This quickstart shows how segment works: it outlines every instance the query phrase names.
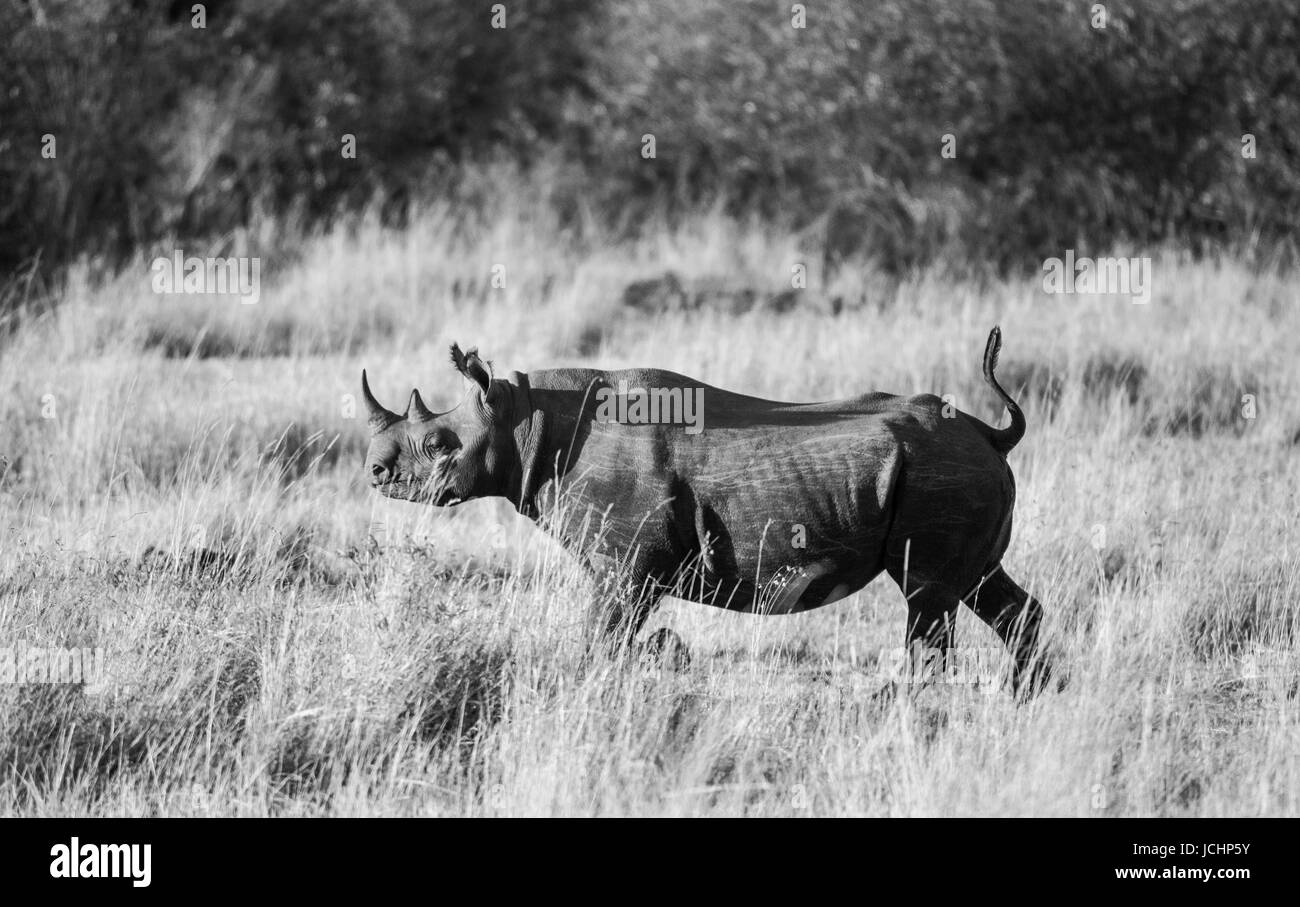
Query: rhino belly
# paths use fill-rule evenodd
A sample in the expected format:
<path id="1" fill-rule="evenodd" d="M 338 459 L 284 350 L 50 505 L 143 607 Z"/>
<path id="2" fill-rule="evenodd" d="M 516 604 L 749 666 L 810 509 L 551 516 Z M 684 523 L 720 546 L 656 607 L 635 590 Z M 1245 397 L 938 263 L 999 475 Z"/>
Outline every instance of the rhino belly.
<path id="1" fill-rule="evenodd" d="M 823 561 L 790 570 L 783 571 L 769 580 L 754 600 L 752 611 L 767 614 L 781 614 L 796 613 L 820 607 L 841 600 L 859 590 L 880 572 L 865 574 L 859 569 L 849 570 L 833 561 Z"/>
<path id="2" fill-rule="evenodd" d="M 881 571 L 865 572 L 859 569 L 847 570 L 840 564 L 828 561 L 778 571 L 765 580 L 757 582 L 732 576 L 694 575 L 694 581 L 682 585 L 672 594 L 682 599 L 738 612 L 771 615 L 799 613 L 838 601 L 861 589 Z"/>

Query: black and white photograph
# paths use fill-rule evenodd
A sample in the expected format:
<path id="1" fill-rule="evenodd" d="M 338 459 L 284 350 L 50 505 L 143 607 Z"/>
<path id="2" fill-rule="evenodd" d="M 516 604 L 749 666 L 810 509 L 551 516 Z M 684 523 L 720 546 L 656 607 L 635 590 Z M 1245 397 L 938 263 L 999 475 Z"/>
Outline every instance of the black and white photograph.
<path id="1" fill-rule="evenodd" d="M 1189 880 L 1229 887 L 1250 879 L 1268 839 L 1214 824 L 1300 815 L 1300 7 L 1291 0 L 324 0 L 0 0 L 0 811 L 7 840 L 44 835 L 25 873 L 128 890 L 164 879 L 169 836 L 279 836 L 277 818 L 351 843 L 426 819 L 863 818 L 862 841 L 920 828 L 992 849 L 974 819 L 1046 819 L 1007 827 L 1031 846 L 1051 828 L 1120 837 L 1084 856 L 1061 851 L 1058 878 Z M 1112 819 L 1187 820 L 1174 835 Z"/>

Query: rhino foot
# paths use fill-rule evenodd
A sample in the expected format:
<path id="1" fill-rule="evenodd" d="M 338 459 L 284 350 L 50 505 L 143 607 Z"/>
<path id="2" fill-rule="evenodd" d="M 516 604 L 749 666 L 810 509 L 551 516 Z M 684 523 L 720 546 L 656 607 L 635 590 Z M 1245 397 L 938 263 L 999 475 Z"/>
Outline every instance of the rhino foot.
<path id="1" fill-rule="evenodd" d="M 882 715 L 899 703 L 914 703 L 933 683 L 900 683 L 891 679 L 868 696 L 868 704 L 877 713 Z"/>
<path id="2" fill-rule="evenodd" d="M 1067 676 L 1055 668 L 1052 661 L 1042 657 L 1015 675 L 1013 685 L 1017 700 L 1023 703 L 1035 698 L 1041 693 L 1049 691 L 1061 693 L 1067 685 Z"/>
<path id="3" fill-rule="evenodd" d="M 640 647 L 640 658 L 642 662 L 650 662 L 658 667 L 676 672 L 686 671 L 692 662 L 689 650 L 682 638 L 674 631 L 666 627 L 661 627 L 648 635 Z"/>

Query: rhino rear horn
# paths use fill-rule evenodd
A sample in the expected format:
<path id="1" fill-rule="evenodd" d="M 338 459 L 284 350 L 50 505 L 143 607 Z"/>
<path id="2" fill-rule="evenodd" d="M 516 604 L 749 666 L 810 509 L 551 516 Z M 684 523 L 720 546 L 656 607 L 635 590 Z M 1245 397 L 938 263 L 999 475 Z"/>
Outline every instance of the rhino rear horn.
<path id="1" fill-rule="evenodd" d="M 413 388 L 407 409 L 407 417 L 417 422 L 428 422 L 435 418 L 434 413 L 427 408 L 419 394 L 418 389 Z"/>
<path id="2" fill-rule="evenodd" d="M 378 434 L 395 422 L 400 421 L 402 417 L 384 408 L 374 397 L 369 387 L 366 372 L 363 368 L 362 377 L 362 389 L 368 415 L 368 424 L 373 434 Z"/>

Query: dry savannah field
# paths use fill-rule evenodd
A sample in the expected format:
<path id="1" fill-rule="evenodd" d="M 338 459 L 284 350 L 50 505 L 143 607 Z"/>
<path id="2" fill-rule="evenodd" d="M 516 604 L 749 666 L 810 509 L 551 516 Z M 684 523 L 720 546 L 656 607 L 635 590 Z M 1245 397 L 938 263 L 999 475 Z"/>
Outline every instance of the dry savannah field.
<path id="1" fill-rule="evenodd" d="M 28 815 L 1259 815 L 1300 814 L 1300 671 L 1295 650 L 1300 476 L 1300 282 L 1293 273 L 1168 250 L 1153 255 L 1150 298 L 1046 294 L 1039 278 L 961 282 L 936 269 L 895 281 L 852 261 L 825 284 L 817 261 L 790 311 L 720 304 L 649 311 L 630 305 L 677 282 L 716 301 L 779 296 L 804 255 L 801 236 L 705 212 L 628 240 L 561 229 L 544 202 L 521 190 L 468 214 L 449 204 L 428 206 L 399 232 L 364 217 L 270 255 L 276 228 L 235 237 L 225 254 L 262 255 L 261 299 L 152 293 L 149 257 L 106 277 L 90 265 L 76 269 L 54 305 L 32 305 L 8 322 L 1 347 L 0 636 L 5 646 L 103 650 L 84 682 L 0 684 L 0 813 Z M 465 391 L 446 356 L 450 341 L 477 346 L 499 371 L 577 365 L 665 367 L 741 393 L 790 400 L 831 399 L 873 390 L 937 393 L 992 423 L 1006 418 L 979 374 L 985 336 L 996 322 L 1006 336 L 999 375 L 1026 410 L 1030 431 L 1009 457 L 1020 487 L 1008 568 L 1047 608 L 1046 636 L 1069 683 L 1020 705 L 988 667 L 896 697 L 879 697 L 903 640 L 905 603 L 885 577 L 850 599 L 797 617 L 753 617 L 672 601 L 651 620 L 678 630 L 694 656 L 686 670 L 587 650 L 580 624 L 594 591 L 578 564 L 511 511 L 488 500 L 441 511 L 379 498 L 360 474 L 368 434 L 358 381 L 365 366 L 378 399 L 400 411 L 413 385 L 442 410 Z M 963 608 L 958 644 L 979 656 L 1001 644 Z"/>

